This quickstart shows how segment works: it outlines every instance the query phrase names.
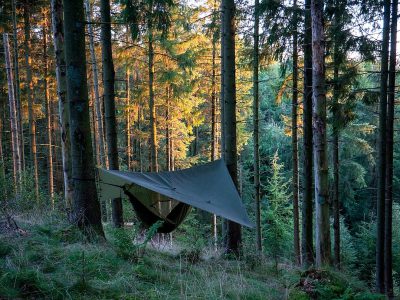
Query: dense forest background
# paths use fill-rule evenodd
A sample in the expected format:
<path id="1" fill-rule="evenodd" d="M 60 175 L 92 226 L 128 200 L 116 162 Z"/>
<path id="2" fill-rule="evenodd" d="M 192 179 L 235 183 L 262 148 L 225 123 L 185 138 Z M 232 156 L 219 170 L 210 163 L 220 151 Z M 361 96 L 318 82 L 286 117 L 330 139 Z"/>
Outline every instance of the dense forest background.
<path id="1" fill-rule="evenodd" d="M 227 0 L 184 1 L 160 0 L 78 1 L 44 0 L 2 0 L 0 4 L 0 165 L 0 232 L 3 242 L 0 246 L 0 297 L 45 297 L 53 290 L 35 283 L 39 292 L 16 286 L 17 277 L 33 278 L 34 251 L 61 251 L 63 243 L 83 243 L 76 255 L 89 255 L 84 265 L 116 255 L 122 271 L 124 260 L 133 264 L 142 259 L 145 243 L 182 250 L 188 262 L 193 264 L 205 254 L 218 257 L 224 253 L 260 273 L 274 274 L 284 282 L 301 282 L 290 292 L 278 293 L 276 298 L 367 299 L 379 296 L 368 291 L 386 294 L 389 299 L 400 293 L 400 233 L 397 229 L 400 222 L 400 174 L 399 129 L 397 99 L 397 1 L 298 0 L 284 1 L 265 0 L 252 2 Z M 224 158 L 250 217 L 256 225 L 255 229 L 245 228 L 194 208 L 180 228 L 168 235 L 156 234 L 153 227 L 143 234 L 128 199 L 102 199 L 102 189 L 96 189 L 95 167 L 141 172 L 173 171 Z M 115 246 L 116 251 L 90 261 L 93 239 L 81 234 L 74 226 L 81 228 L 92 227 Z M 326 286 L 329 280 L 345 285 L 354 281 L 358 283 L 342 289 L 318 289 L 304 277 Z M 238 298 L 267 299 L 262 281 L 251 287 L 260 294 L 236 294 Z M 20 239 L 20 259 L 25 252 L 27 276 L 17 264 L 18 256 L 12 244 Z M 235 298 L 227 286 L 228 295 L 196 294 L 201 298 Z M 95 283 L 90 291 L 85 284 L 70 292 L 89 293 L 97 288 Z M 99 288 L 95 297 L 119 297 Z M 152 253 L 159 260 L 175 265 L 171 258 Z M 114 289 L 127 292 L 132 286 L 118 285 Z M 144 298 L 167 297 L 161 292 Z M 154 262 L 146 261 L 145 267 L 154 269 Z M 92 269 L 87 276 L 102 277 Z M 60 287 L 60 298 L 69 297 Z M 220 273 L 204 275 L 220 277 Z"/>

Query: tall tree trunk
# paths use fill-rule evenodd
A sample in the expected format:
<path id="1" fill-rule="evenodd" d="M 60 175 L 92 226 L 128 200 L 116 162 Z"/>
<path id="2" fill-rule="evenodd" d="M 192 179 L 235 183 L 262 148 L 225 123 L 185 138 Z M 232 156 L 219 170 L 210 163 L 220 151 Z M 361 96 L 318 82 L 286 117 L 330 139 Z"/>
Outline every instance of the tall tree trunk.
<path id="1" fill-rule="evenodd" d="M 52 134 L 51 109 L 51 105 L 50 100 L 48 82 L 48 65 L 47 42 L 47 29 L 48 25 L 46 13 L 44 12 L 43 19 L 44 17 L 43 34 L 43 49 L 44 71 L 44 79 L 45 101 L 45 110 L 46 120 L 47 140 L 48 143 L 47 148 L 48 178 L 48 187 L 49 193 L 51 200 L 52 206 L 54 209 L 54 178 L 53 167 Z"/>
<path id="2" fill-rule="evenodd" d="M 171 171 L 171 163 L 170 144 L 170 86 L 167 86 L 166 89 L 166 113 L 165 117 L 166 127 L 166 169 L 167 171 Z"/>
<path id="3" fill-rule="evenodd" d="M 115 109 L 115 92 L 114 88 L 115 78 L 115 74 L 112 54 L 111 33 L 110 0 L 100 0 L 101 22 L 101 39 L 103 75 L 104 96 L 105 114 L 105 119 L 109 168 L 111 170 L 119 170 L 119 168 L 117 134 L 117 125 Z M 114 227 L 123 227 L 122 198 L 112 198 L 113 220 Z"/>
<path id="4" fill-rule="evenodd" d="M 223 50 L 223 87 L 223 119 L 224 159 L 233 181 L 237 189 L 239 188 L 238 181 L 236 131 L 236 91 L 235 68 L 235 5 L 234 0 L 222 0 L 222 21 L 221 25 L 223 29 L 223 33 L 224 37 L 222 46 Z M 241 226 L 235 222 L 227 221 L 226 226 L 226 233 L 225 250 L 227 254 L 241 255 Z"/>
<path id="5" fill-rule="evenodd" d="M 253 138 L 254 150 L 253 148 L 254 156 L 254 187 L 255 195 L 256 217 L 256 242 L 257 250 L 261 252 L 262 250 L 261 222 L 260 187 L 260 167 L 259 144 L 259 0 L 255 0 L 254 13 L 254 30 L 253 61 Z"/>
<path id="6" fill-rule="evenodd" d="M 302 261 L 304 266 L 307 267 L 314 263 L 313 238 L 313 208 L 312 189 L 313 185 L 312 166 L 313 149 L 312 144 L 313 139 L 312 124 L 312 51 L 312 41 L 311 18 L 311 0 L 305 0 L 304 19 L 304 26 L 305 30 L 304 37 L 304 58 L 303 111 L 303 149 L 304 153 L 303 162 L 303 192 L 302 215 Z"/>
<path id="7" fill-rule="evenodd" d="M 24 42 L 26 73 L 27 96 L 28 108 L 29 127 L 30 143 L 30 160 L 31 164 L 34 174 L 34 178 L 35 192 L 36 200 L 39 200 L 39 185 L 38 166 L 37 157 L 36 134 L 36 122 L 33 107 L 34 103 L 33 92 L 33 86 L 31 64 L 31 57 L 30 53 L 31 45 L 31 38 L 30 33 L 31 29 L 30 24 L 30 10 L 29 3 L 25 1 L 24 6 L 24 31 L 25 37 Z"/>
<path id="8" fill-rule="evenodd" d="M 142 146 L 141 127 L 141 121 L 142 111 L 142 107 L 139 102 L 139 104 L 137 106 L 137 119 L 136 126 L 138 134 L 137 141 L 137 149 L 136 151 L 137 155 L 136 159 L 138 164 L 138 171 L 143 172 L 143 163 L 142 159 L 143 155 L 142 150 Z"/>
<path id="9" fill-rule="evenodd" d="M 74 204 L 73 211 L 73 216 L 76 223 L 85 230 L 89 227 L 104 237 L 101 221 L 101 213 L 96 190 L 92 143 L 91 137 L 87 82 L 85 47 L 85 28 L 83 25 L 85 21 L 83 5 L 83 0 L 64 0 L 64 11 L 65 51 L 67 75 L 67 94 L 70 111 L 70 132 L 72 155 L 72 181 L 74 193 L 73 200 Z"/>
<path id="10" fill-rule="evenodd" d="M 108 167 L 108 158 L 106 154 L 106 146 L 104 134 L 103 121 L 103 112 L 102 105 L 103 107 L 103 102 L 100 96 L 99 87 L 98 72 L 98 68 L 95 50 L 94 35 L 92 23 L 91 10 L 90 4 L 89 0 L 85 0 L 86 19 L 88 23 L 89 48 L 90 50 L 92 71 L 93 77 L 93 84 L 95 99 L 94 103 L 95 105 L 95 110 L 97 130 L 97 142 L 99 149 L 99 154 L 101 163 L 103 167 Z"/>
<path id="11" fill-rule="evenodd" d="M 313 146 L 314 152 L 315 196 L 316 220 L 316 264 L 318 268 L 330 264 L 330 231 L 329 208 L 328 185 L 327 139 L 326 124 L 326 106 L 325 65 L 324 61 L 325 49 L 323 11 L 323 0 L 312 0 L 311 6 L 312 28 L 312 43 L 313 81 L 312 85 L 313 89 L 313 127 L 314 141 Z"/>
<path id="12" fill-rule="evenodd" d="M 386 132 L 387 128 L 386 124 L 387 120 L 387 102 L 388 64 L 389 35 L 390 31 L 390 0 L 384 0 L 384 5 L 383 28 L 382 35 L 381 58 L 381 66 L 379 114 L 378 157 L 377 156 L 378 164 L 377 205 L 377 228 L 376 251 L 376 292 L 381 293 L 385 293 L 384 270 L 384 262 L 385 224 L 385 203 L 386 181 L 386 146 L 387 141 Z"/>
<path id="13" fill-rule="evenodd" d="M 8 35 L 5 33 L 3 33 L 3 39 L 5 58 L 6 72 L 7 76 L 8 88 L 8 92 L 10 115 L 11 134 L 13 165 L 13 173 L 15 190 L 17 191 L 19 186 L 21 173 L 21 165 L 19 149 L 19 135 L 17 123 L 16 105 L 16 101 L 14 92 L 13 71 L 10 52 Z"/>
<path id="14" fill-rule="evenodd" d="M 387 166 L 386 171 L 385 223 L 385 234 L 384 257 L 385 269 L 384 273 L 386 294 L 389 299 L 393 299 L 394 295 L 393 286 L 393 274 L 392 233 L 392 224 L 393 220 L 392 216 L 393 204 L 393 167 L 394 133 L 395 104 L 396 70 L 396 55 L 397 33 L 397 22 L 398 0 L 393 0 L 392 5 L 392 16 L 391 31 L 389 77 L 388 94 L 387 117 L 387 141 L 386 162 Z"/>
<path id="15" fill-rule="evenodd" d="M 25 166 L 24 143 L 24 137 L 22 117 L 21 108 L 21 91 L 20 87 L 19 64 L 19 56 L 18 33 L 17 23 L 16 8 L 16 0 L 12 0 L 12 13 L 14 44 L 13 42 L 14 50 L 14 66 L 15 88 L 15 93 L 16 103 L 17 115 L 19 135 L 20 158 L 23 171 L 25 170 Z"/>
<path id="16" fill-rule="evenodd" d="M 58 96 L 59 118 L 61 133 L 62 158 L 64 189 L 64 195 L 67 207 L 72 207 L 72 201 L 73 193 L 71 179 L 72 181 L 71 172 L 71 149 L 70 136 L 69 113 L 69 105 L 67 101 L 66 65 L 65 59 L 64 46 L 63 14 L 63 9 L 62 0 L 51 0 L 52 24 L 54 49 L 56 61 L 56 69 L 57 91 Z"/>
<path id="17" fill-rule="evenodd" d="M 212 50 L 212 61 L 211 96 L 211 157 L 211 161 L 215 161 L 217 158 L 218 147 L 217 126 L 217 106 L 216 83 L 216 51 L 218 39 L 217 20 L 217 8 L 216 1 L 214 1 L 213 18 L 213 25 Z M 212 230 L 214 242 L 214 250 L 217 251 L 218 245 L 217 217 L 215 214 L 212 214 Z"/>
<path id="18" fill-rule="evenodd" d="M 333 215 L 334 219 L 333 223 L 334 235 L 334 264 L 337 269 L 340 269 L 340 222 L 339 181 L 340 162 L 339 161 L 339 139 L 340 115 L 339 92 L 339 67 L 340 63 L 339 58 L 339 46 L 340 42 L 335 35 L 333 53 L 334 75 L 333 82 L 334 80 L 333 89 L 333 133 L 332 137 L 333 163 L 333 173 L 334 177 L 333 188 Z M 334 26 L 338 26 L 339 11 L 335 11 L 334 22 Z"/>
<path id="19" fill-rule="evenodd" d="M 152 25 L 150 20 L 148 26 L 149 27 L 148 46 L 149 63 L 148 67 L 149 77 L 149 97 L 150 119 L 151 135 L 150 139 L 151 145 L 150 144 L 151 150 L 151 172 L 158 172 L 158 166 L 157 143 L 157 126 L 156 111 L 154 95 L 154 55 L 153 42 L 153 38 Z"/>
<path id="20" fill-rule="evenodd" d="M 299 266 L 301 263 L 300 240 L 299 233 L 300 235 L 299 224 L 299 195 L 298 152 L 298 137 L 297 126 L 298 104 L 298 35 L 297 31 L 298 19 L 298 13 L 297 0 L 294 0 L 293 7 L 293 22 L 294 26 L 293 33 L 293 80 L 292 103 L 292 149 L 293 171 L 292 185 L 293 199 L 293 211 L 294 233 L 294 247 L 296 262 Z"/>
<path id="21" fill-rule="evenodd" d="M 334 124 L 333 129 L 332 146 L 333 154 L 333 171 L 334 175 L 333 190 L 333 214 L 334 220 L 333 224 L 334 232 L 334 264 L 336 268 L 340 269 L 340 218 L 339 185 L 339 172 L 340 168 L 339 155 L 339 131 L 338 126 Z M 339 120 L 339 114 L 338 87 L 337 83 L 339 79 L 338 76 L 338 68 L 334 62 L 334 83 L 333 100 L 334 104 L 333 117 L 335 123 Z"/>
<path id="22" fill-rule="evenodd" d="M 132 153 L 131 132 L 131 122 L 132 124 L 131 117 L 131 90 L 130 79 L 131 79 L 129 67 L 127 65 L 126 68 L 126 148 L 127 164 L 128 170 L 132 170 Z"/>

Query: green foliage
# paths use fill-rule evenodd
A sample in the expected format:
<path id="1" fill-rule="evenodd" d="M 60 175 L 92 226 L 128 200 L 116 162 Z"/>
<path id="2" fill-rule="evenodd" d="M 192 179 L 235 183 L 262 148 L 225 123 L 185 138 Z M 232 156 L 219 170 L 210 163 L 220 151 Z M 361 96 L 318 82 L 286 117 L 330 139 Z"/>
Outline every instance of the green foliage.
<path id="1" fill-rule="evenodd" d="M 156 234 L 158 229 L 162 225 L 162 221 L 159 221 L 154 224 L 148 229 L 145 237 L 142 242 L 134 241 L 137 239 L 139 230 L 135 226 L 131 229 L 119 228 L 109 228 L 108 231 L 110 240 L 114 246 L 116 254 L 121 258 L 132 262 L 136 262 L 143 257 L 145 247 Z"/>
<path id="2" fill-rule="evenodd" d="M 283 178 L 282 173 L 283 165 L 279 163 L 279 158 L 277 152 L 272 161 L 272 175 L 266 188 L 268 193 L 266 197 L 267 199 L 264 204 L 264 208 L 262 211 L 262 229 L 264 244 L 264 248 L 267 254 L 274 258 L 277 265 L 278 259 L 290 257 L 292 246 L 291 237 L 293 232 L 292 211 L 292 207 L 290 203 L 288 188 L 288 182 Z"/>

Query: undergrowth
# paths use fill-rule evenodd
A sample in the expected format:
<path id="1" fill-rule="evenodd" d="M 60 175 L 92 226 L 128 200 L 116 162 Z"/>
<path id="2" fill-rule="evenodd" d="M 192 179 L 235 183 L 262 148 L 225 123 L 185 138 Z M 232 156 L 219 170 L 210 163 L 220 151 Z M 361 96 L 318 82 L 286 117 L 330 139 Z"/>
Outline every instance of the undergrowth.
<path id="1" fill-rule="evenodd" d="M 379 299 L 378 296 L 368 293 L 367 288 L 361 283 L 344 275 L 326 271 L 321 273 L 311 271 L 303 272 L 297 268 L 289 265 L 280 266 L 279 270 L 267 259 L 260 259 L 254 254 L 245 255 L 242 260 L 226 260 L 216 257 L 203 259 L 200 252 L 188 255 L 192 250 L 183 248 L 179 255 L 157 251 L 147 245 L 157 229 L 153 227 L 140 242 L 135 242 L 139 231 L 133 229 L 115 229 L 105 226 L 107 241 L 88 242 L 86 237 L 69 223 L 53 219 L 40 222 L 24 222 L 20 224 L 27 232 L 25 236 L 9 237 L 0 237 L 0 299 L 28 298 L 33 299 L 211 299 Z"/>

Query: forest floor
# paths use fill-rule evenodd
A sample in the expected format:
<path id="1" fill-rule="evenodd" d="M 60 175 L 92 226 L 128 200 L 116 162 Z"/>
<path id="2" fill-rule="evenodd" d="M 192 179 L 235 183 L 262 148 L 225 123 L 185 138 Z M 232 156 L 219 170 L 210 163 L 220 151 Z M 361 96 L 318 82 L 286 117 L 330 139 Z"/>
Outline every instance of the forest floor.
<path id="1" fill-rule="evenodd" d="M 154 245 L 132 244 L 131 230 L 115 230 L 105 225 L 107 240 L 89 241 L 74 227 L 56 217 L 44 219 L 30 218 L 17 219 L 19 228 L 13 231 L 0 232 L 0 299 L 28 298 L 33 299 L 222 299 L 385 299 L 376 295 L 370 294 L 364 284 L 349 276 L 329 271 L 302 270 L 289 265 L 279 265 L 278 271 L 274 265 L 254 255 L 247 255 L 242 260 L 224 259 L 208 255 L 206 259 L 198 252 L 175 248 L 175 251 L 155 249 Z"/>

